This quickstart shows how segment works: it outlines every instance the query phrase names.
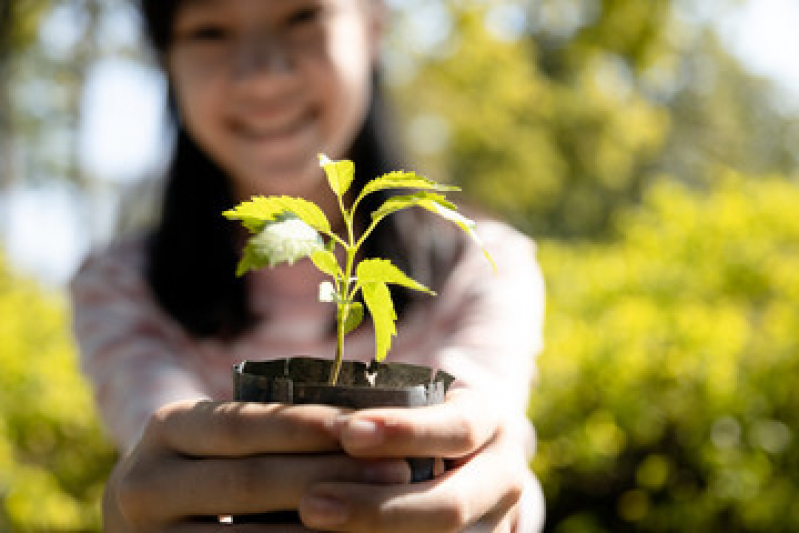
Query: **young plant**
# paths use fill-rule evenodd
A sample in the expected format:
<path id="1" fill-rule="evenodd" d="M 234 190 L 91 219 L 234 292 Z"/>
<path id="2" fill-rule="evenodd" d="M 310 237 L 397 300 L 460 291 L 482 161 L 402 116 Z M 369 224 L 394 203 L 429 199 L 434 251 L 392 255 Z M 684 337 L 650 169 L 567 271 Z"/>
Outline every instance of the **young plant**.
<path id="1" fill-rule="evenodd" d="M 429 288 L 410 278 L 388 260 L 377 258 L 355 259 L 364 242 L 383 219 L 395 212 L 412 207 L 421 207 L 454 223 L 480 244 L 474 231 L 475 223 L 457 212 L 457 208 L 441 192 L 458 191 L 458 187 L 439 184 L 412 172 L 398 171 L 387 173 L 368 182 L 348 208 L 345 204 L 345 197 L 353 181 L 355 165 L 349 160 L 333 161 L 321 154 L 319 158 L 331 189 L 337 197 L 345 228 L 345 235 L 341 236 L 335 233 L 322 210 L 315 204 L 302 198 L 283 196 L 256 196 L 223 213 L 230 220 L 238 220 L 251 234 L 237 268 L 237 275 L 242 275 L 251 270 L 309 257 L 318 270 L 331 277 L 332 281 L 322 282 L 319 288 L 319 300 L 337 305 L 336 321 L 337 345 L 334 364 L 328 382 L 336 384 L 343 360 L 344 338 L 362 322 L 365 308 L 356 298 L 360 292 L 373 321 L 375 336 L 375 361 L 384 361 L 390 348 L 392 337 L 396 335 L 396 316 L 388 285 L 393 284 L 433 294 Z M 357 208 L 365 197 L 374 192 L 392 189 L 412 189 L 417 191 L 410 194 L 392 196 L 373 212 L 367 227 L 359 237 L 355 233 L 355 216 Z M 337 246 L 344 248 L 344 265 L 340 264 L 334 252 Z M 329 240 L 325 245 L 322 235 Z M 486 251 L 486 257 L 494 264 Z"/>

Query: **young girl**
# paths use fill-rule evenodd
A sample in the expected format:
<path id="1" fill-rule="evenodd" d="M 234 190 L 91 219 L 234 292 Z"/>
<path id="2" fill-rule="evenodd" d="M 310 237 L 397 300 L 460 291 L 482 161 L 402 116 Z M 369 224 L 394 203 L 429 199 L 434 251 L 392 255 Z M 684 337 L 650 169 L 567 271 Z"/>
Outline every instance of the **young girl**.
<path id="1" fill-rule="evenodd" d="M 72 282 L 75 327 L 84 370 L 93 383 L 104 420 L 122 455 L 107 484 L 104 502 L 106 532 L 212 531 L 231 526 L 217 517 L 296 509 L 303 525 L 241 525 L 241 531 L 349 531 L 353 532 L 538 531 L 544 510 L 537 487 L 527 465 L 533 438 L 525 415 L 535 352 L 540 348 L 544 291 L 530 241 L 503 224 L 486 219 L 477 229 L 499 268 L 494 276 L 477 248 L 423 210 L 407 210 L 385 219 L 366 253 L 390 258 L 413 277 L 438 290 L 437 298 L 395 292 L 400 321 L 390 360 L 432 365 L 448 371 L 459 379 L 443 405 L 416 409 L 376 409 L 354 412 L 329 406 L 232 403 L 230 367 L 243 359 L 266 359 L 302 355 L 332 358 L 335 348 L 332 308 L 317 301 L 319 275 L 308 260 L 236 278 L 234 272 L 244 237 L 220 213 L 256 193 L 302 196 L 321 205 L 334 225 L 342 223 L 316 154 L 355 161 L 357 188 L 371 178 L 402 166 L 391 150 L 380 89 L 378 59 L 386 7 L 377 0 L 143 0 L 143 17 L 169 80 L 177 139 L 160 221 L 147 235 L 123 239 L 89 258 Z M 448 469 L 432 481 L 411 484 L 405 456 L 442 457 Z M 368 361 L 373 357 L 372 333 L 366 324 L 349 336 L 347 358 Z"/>

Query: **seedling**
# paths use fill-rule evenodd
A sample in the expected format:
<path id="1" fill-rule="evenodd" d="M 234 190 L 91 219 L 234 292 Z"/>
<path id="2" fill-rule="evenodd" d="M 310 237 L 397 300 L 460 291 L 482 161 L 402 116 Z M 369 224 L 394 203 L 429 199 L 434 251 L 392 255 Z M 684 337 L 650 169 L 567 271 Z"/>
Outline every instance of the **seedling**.
<path id="1" fill-rule="evenodd" d="M 373 179 L 367 183 L 349 206 L 345 205 L 345 197 L 352 184 L 355 170 L 353 162 L 346 160 L 333 161 L 321 154 L 319 159 L 331 189 L 336 196 L 345 227 L 344 236 L 335 233 L 324 213 L 316 204 L 302 198 L 285 196 L 256 196 L 225 212 L 225 218 L 239 221 L 251 233 L 237 268 L 237 275 L 243 275 L 251 270 L 286 262 L 290 264 L 307 256 L 319 270 L 332 279 L 321 283 L 319 289 L 319 301 L 334 303 L 337 307 L 336 320 L 337 344 L 334 364 L 329 379 L 329 384 L 336 384 L 343 359 L 345 336 L 362 323 L 365 308 L 357 299 L 359 292 L 373 321 L 375 336 L 375 360 L 379 362 L 385 359 L 390 349 L 392 337 L 396 335 L 396 315 L 388 285 L 393 284 L 435 295 L 432 290 L 409 277 L 387 259 L 375 258 L 356 259 L 365 241 L 383 219 L 395 212 L 412 207 L 421 207 L 455 224 L 480 244 L 474 229 L 475 223 L 458 212 L 456 206 L 447 200 L 443 193 L 460 189 L 454 186 L 440 184 L 412 172 L 394 171 Z M 417 191 L 409 194 L 392 196 L 373 212 L 367 228 L 357 237 L 355 233 L 355 214 L 363 199 L 371 193 L 392 189 L 408 189 Z M 335 253 L 337 247 L 343 248 L 345 259 L 341 265 Z M 485 251 L 486 256 L 493 266 L 490 255 Z"/>

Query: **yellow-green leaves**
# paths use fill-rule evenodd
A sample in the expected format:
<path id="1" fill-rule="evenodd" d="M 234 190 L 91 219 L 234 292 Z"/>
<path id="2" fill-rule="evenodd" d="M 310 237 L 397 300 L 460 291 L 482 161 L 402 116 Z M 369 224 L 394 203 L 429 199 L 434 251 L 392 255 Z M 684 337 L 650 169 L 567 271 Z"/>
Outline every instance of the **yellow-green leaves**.
<path id="1" fill-rule="evenodd" d="M 309 257 L 317 269 L 333 279 L 319 284 L 319 301 L 336 304 L 337 338 L 336 362 L 329 381 L 334 384 L 342 362 L 343 338 L 363 321 L 364 305 L 356 300 L 360 292 L 372 318 L 375 334 L 375 360 L 385 360 L 396 331 L 396 315 L 389 288 L 391 284 L 434 295 L 433 291 L 408 276 L 388 260 L 375 258 L 356 260 L 360 248 L 376 226 L 388 215 L 412 207 L 421 207 L 456 224 L 479 243 L 474 230 L 474 222 L 458 213 L 456 206 L 447 200 L 443 192 L 460 190 L 456 187 L 440 184 L 412 172 L 398 171 L 388 173 L 373 179 L 364 185 L 351 205 L 345 206 L 346 194 L 353 184 L 355 169 L 351 161 L 333 161 L 320 153 L 319 161 L 331 189 L 337 198 L 344 228 L 340 234 L 333 233 L 324 212 L 314 204 L 304 199 L 284 196 L 256 197 L 223 214 L 229 219 L 238 220 L 252 233 L 237 269 L 239 275 L 253 269 L 285 262 L 291 263 L 303 257 Z M 355 212 L 361 200 L 371 193 L 393 189 L 417 189 L 415 193 L 390 197 L 371 216 L 371 222 L 359 238 L 355 237 L 356 217 Z M 342 246 L 345 256 L 341 263 L 335 253 L 336 245 Z M 324 246 L 320 233 L 329 238 L 329 245 Z"/>
<path id="2" fill-rule="evenodd" d="M 335 256 L 330 250 L 320 250 L 311 254 L 311 260 L 318 270 L 332 277 L 340 276 L 341 271 Z"/>
<path id="3" fill-rule="evenodd" d="M 362 289 L 365 302 L 372 317 L 375 333 L 375 360 L 379 362 L 385 359 L 390 348 L 392 338 L 396 333 L 396 329 L 395 322 L 397 318 L 388 287 L 385 283 L 375 282 L 364 285 Z"/>
<path id="4" fill-rule="evenodd" d="M 394 196 L 383 203 L 372 215 L 374 225 L 385 217 L 395 212 L 412 207 L 420 207 L 438 215 L 443 218 L 453 223 L 466 233 L 483 250 L 484 254 L 491 265 L 496 271 L 496 265 L 474 230 L 476 225 L 474 221 L 466 217 L 457 211 L 457 207 L 446 199 L 444 195 L 426 191 L 422 191 L 407 195 Z"/>
<path id="5" fill-rule="evenodd" d="M 436 294 L 425 286 L 409 277 L 389 261 L 384 259 L 367 259 L 360 262 L 357 268 L 357 277 L 356 290 L 361 289 L 367 306 L 373 321 L 375 332 L 375 360 L 380 361 L 384 360 L 390 348 L 392 336 L 396 335 L 396 329 L 395 325 L 396 315 L 388 286 L 388 284 L 397 284 L 408 288 L 432 294 Z"/>
<path id="6" fill-rule="evenodd" d="M 223 215 L 230 220 L 238 220 L 253 234 L 245 247 L 243 255 L 237 266 L 236 275 L 241 276 L 249 271 L 286 262 L 291 263 L 325 248 L 319 233 L 331 234 L 330 225 L 323 211 L 312 202 L 299 198 L 284 196 L 257 196 L 248 201 L 242 202 L 233 209 L 224 212 Z"/>
<path id="7" fill-rule="evenodd" d="M 286 212 L 291 213 L 317 231 L 328 234 L 331 232 L 331 227 L 323 211 L 313 203 L 302 198 L 283 196 L 257 196 L 248 201 L 242 202 L 233 209 L 224 212 L 223 215 L 230 220 L 239 220 L 252 233 L 260 232 L 268 222 L 274 221 Z"/>
<path id="8" fill-rule="evenodd" d="M 418 206 L 436 213 L 436 206 L 442 206 L 454 210 L 455 206 L 443 195 L 426 191 L 421 191 L 413 194 L 395 196 L 388 199 L 372 214 L 373 221 L 376 223 L 392 213 L 405 209 Z"/>
<path id="9" fill-rule="evenodd" d="M 347 304 L 338 306 L 337 314 L 337 318 L 343 325 L 343 335 L 346 335 L 360 325 L 364 316 L 364 312 L 363 305 L 358 302 L 354 302 Z"/>
<path id="10" fill-rule="evenodd" d="M 342 197 L 349 189 L 352 183 L 354 176 L 354 166 L 353 162 L 347 160 L 335 161 L 330 160 L 327 156 L 320 154 L 319 156 L 320 165 L 324 170 L 328 180 L 330 187 L 337 196 Z"/>
<path id="11" fill-rule="evenodd" d="M 361 199 L 369 194 L 383 190 L 394 189 L 411 189 L 445 191 L 459 191 L 460 187 L 440 184 L 429 179 L 411 172 L 401 171 L 395 171 L 383 175 L 374 179 L 367 183 L 354 203 L 356 206 L 361 200 Z"/>
<path id="12" fill-rule="evenodd" d="M 251 237 L 245 249 L 245 253 L 237 268 L 237 274 L 241 275 L 254 268 L 259 268 L 265 266 L 273 266 L 285 262 L 292 264 L 298 260 L 316 253 L 325 253 L 323 241 L 317 231 L 300 219 L 290 215 L 283 215 L 273 221 L 268 222 L 264 225 L 263 229 Z"/>
<path id="13" fill-rule="evenodd" d="M 397 284 L 411 289 L 428 293 L 434 295 L 435 293 L 422 284 L 410 278 L 397 267 L 388 260 L 384 259 L 366 259 L 360 262 L 356 270 L 357 282 L 356 288 L 371 283 L 377 283 Z"/>

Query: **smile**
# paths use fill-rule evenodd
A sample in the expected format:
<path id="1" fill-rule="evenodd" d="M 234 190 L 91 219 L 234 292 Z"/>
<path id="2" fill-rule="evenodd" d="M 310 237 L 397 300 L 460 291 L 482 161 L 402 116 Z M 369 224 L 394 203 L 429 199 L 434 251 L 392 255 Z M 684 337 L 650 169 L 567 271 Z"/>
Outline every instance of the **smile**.
<path id="1" fill-rule="evenodd" d="M 268 120 L 258 120 L 257 116 L 253 118 L 246 118 L 242 120 L 235 120 L 231 122 L 231 127 L 234 132 L 241 137 L 247 140 L 258 142 L 288 140 L 301 134 L 312 127 L 314 123 L 314 114 L 310 112 L 305 112 L 289 119 L 277 121 L 272 119 Z"/>

